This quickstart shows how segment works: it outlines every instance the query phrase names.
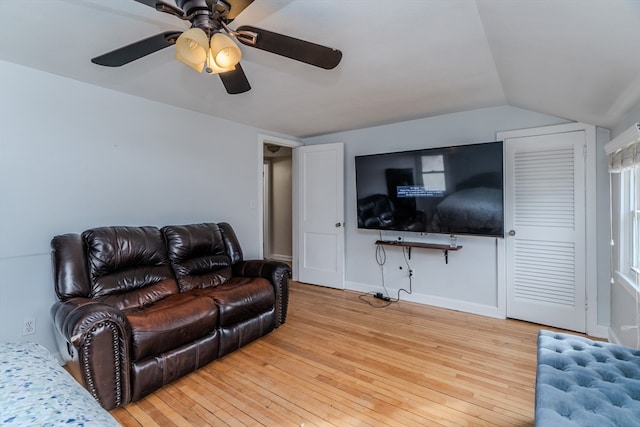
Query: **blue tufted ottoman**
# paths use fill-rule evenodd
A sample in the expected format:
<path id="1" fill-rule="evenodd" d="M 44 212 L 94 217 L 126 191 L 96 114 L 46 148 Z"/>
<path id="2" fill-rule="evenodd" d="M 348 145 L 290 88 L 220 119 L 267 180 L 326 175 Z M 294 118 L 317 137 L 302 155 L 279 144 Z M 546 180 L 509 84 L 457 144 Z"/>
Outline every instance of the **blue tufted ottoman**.
<path id="1" fill-rule="evenodd" d="M 625 427 L 640 427 L 640 351 L 619 345 L 595 341 L 572 335 L 540 330 L 538 337 L 537 368 L 535 396 L 535 427 L 561 427 L 565 426 L 582 427 Z"/>

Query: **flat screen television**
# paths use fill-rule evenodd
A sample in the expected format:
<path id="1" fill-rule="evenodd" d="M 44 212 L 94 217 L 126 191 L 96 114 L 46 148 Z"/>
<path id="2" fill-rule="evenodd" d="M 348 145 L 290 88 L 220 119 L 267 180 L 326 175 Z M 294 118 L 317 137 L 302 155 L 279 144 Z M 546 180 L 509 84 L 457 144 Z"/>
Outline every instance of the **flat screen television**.
<path id="1" fill-rule="evenodd" d="M 504 236 L 503 184 L 503 143 L 498 141 L 484 143 L 378 154 L 355 156 L 355 162 L 358 227 L 362 229 L 386 230 L 500 237 Z"/>

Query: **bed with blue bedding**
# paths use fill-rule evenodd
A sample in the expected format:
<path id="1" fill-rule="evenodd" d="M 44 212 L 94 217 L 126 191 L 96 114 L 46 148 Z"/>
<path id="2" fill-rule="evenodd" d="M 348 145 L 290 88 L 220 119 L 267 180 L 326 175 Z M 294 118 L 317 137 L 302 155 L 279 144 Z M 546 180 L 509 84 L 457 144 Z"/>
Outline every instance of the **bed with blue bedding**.
<path id="1" fill-rule="evenodd" d="M 48 350 L 36 343 L 0 343 L 0 426 L 98 426 L 102 427 L 119 426 L 115 419 L 105 410 L 98 403 L 73 377 L 60 366 L 57 360 Z"/>

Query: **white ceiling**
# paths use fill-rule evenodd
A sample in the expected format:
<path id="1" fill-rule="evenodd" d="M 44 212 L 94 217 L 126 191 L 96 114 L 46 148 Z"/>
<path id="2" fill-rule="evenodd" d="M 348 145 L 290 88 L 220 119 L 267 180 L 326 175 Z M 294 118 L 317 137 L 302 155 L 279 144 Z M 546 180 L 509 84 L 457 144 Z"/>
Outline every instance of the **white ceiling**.
<path id="1" fill-rule="evenodd" d="M 255 0 L 234 22 L 232 27 L 248 24 L 340 49 L 344 57 L 337 69 L 326 71 L 242 45 L 242 65 L 253 89 L 242 95 L 228 95 L 217 76 L 199 74 L 173 59 L 173 46 L 119 68 L 101 67 L 90 62 L 90 58 L 165 30 L 187 30 L 188 23 L 132 0 L 0 0 L 0 59 L 96 85 L 296 137 L 305 137 L 484 107 L 509 105 L 609 128 L 616 126 L 624 114 L 640 104 L 640 0 Z"/>

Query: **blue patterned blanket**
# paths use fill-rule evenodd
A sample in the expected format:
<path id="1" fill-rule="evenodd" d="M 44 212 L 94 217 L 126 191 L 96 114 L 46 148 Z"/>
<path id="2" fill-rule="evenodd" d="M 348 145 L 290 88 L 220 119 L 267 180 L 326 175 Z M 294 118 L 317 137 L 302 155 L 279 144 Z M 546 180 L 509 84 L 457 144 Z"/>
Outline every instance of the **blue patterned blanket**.
<path id="1" fill-rule="evenodd" d="M 54 356 L 43 347 L 35 343 L 0 343 L 0 426 L 95 426 L 106 427 L 119 425 L 111 415 L 99 405 L 97 401 L 67 372 L 60 366 Z"/>

